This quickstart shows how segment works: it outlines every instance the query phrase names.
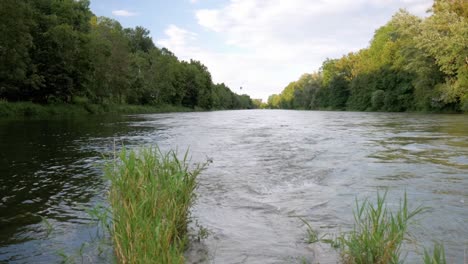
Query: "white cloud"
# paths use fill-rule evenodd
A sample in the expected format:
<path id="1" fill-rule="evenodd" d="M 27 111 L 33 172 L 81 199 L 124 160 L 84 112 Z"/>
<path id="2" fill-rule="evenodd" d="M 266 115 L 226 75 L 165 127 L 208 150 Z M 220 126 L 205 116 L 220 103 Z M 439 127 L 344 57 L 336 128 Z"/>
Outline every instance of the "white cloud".
<path id="1" fill-rule="evenodd" d="M 127 17 L 137 16 L 139 14 L 137 13 L 126 10 L 113 10 L 112 13 L 114 16 Z"/>
<path id="2" fill-rule="evenodd" d="M 171 25 L 165 31 L 167 38 L 158 41 L 157 43 L 170 49 L 181 59 L 193 58 L 201 61 L 208 66 L 215 82 L 224 82 L 238 92 L 238 87 L 244 87 L 243 91 L 256 98 L 266 99 L 268 95 L 279 92 L 290 82 L 295 80 L 303 73 L 317 71 L 323 60 L 329 57 L 336 57 L 366 47 L 375 30 L 386 23 L 399 8 L 405 8 L 419 15 L 424 15 L 425 10 L 430 7 L 432 0 L 294 0 L 230 0 L 230 2 L 221 8 L 196 10 L 195 16 L 200 26 L 204 29 L 199 35 L 213 35 L 223 43 L 216 43 L 217 51 L 213 51 L 203 40 L 187 30 Z"/>
<path id="3" fill-rule="evenodd" d="M 188 44 L 192 41 L 196 39 L 197 34 L 178 27 L 172 24 L 165 30 L 165 34 L 167 38 L 155 41 L 158 45 L 169 48 L 172 50 L 176 50 L 182 53 L 186 53 L 183 51 L 190 47 Z"/>

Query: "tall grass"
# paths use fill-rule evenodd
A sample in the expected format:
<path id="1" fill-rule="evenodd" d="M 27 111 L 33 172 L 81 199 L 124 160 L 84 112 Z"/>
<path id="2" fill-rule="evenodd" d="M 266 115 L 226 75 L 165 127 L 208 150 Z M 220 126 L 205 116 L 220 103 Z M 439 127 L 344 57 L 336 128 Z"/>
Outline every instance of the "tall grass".
<path id="1" fill-rule="evenodd" d="M 408 226 L 412 218 L 426 209 L 420 206 L 411 211 L 408 207 L 408 203 L 406 193 L 396 212 L 391 212 L 385 203 L 386 193 L 383 195 L 377 193 L 377 200 L 375 205 L 367 200 L 360 203 L 356 200 L 356 209 L 354 212 L 354 218 L 355 222 L 354 227 L 350 232 L 342 235 L 338 238 L 344 263 L 356 264 L 393 263 L 401 263 L 401 247 L 408 234 Z"/>
<path id="2" fill-rule="evenodd" d="M 324 243 L 329 244 L 334 248 L 339 249 L 342 257 L 342 262 L 346 264 L 376 264 L 403 263 L 404 259 L 401 258 L 401 249 L 404 241 L 409 239 L 408 227 L 415 216 L 427 210 L 428 209 L 420 206 L 410 211 L 408 205 L 408 201 L 406 193 L 401 201 L 398 209 L 394 212 L 389 210 L 386 201 L 387 192 L 382 195 L 378 192 L 376 203 L 372 203 L 367 199 L 360 203 L 356 198 L 356 207 L 353 213 L 355 223 L 351 231 L 332 236 L 328 234 L 320 236 L 305 220 L 301 219 L 307 225 L 308 243 Z M 445 254 L 442 246 L 436 245 L 431 256 L 426 250 L 424 258 L 424 263 L 445 263 Z"/>
<path id="3" fill-rule="evenodd" d="M 37 117 L 42 118 L 60 116 L 66 116 L 83 115 L 88 114 L 87 110 L 81 106 L 75 105 L 67 105 L 63 104 L 51 105 L 43 105 L 37 104 L 30 102 L 16 102 L 14 103 L 5 101 L 0 99 L 0 118 L 20 118 L 24 117 L 31 118 Z"/>
<path id="4" fill-rule="evenodd" d="M 0 99 L 0 118 L 44 118 L 68 116 L 77 116 L 93 114 L 131 114 L 156 113 L 179 112 L 187 112 L 201 110 L 186 107 L 166 104 L 154 106 L 150 105 L 139 105 L 117 104 L 93 104 L 79 100 L 71 104 L 60 103 L 54 104 L 49 104 L 43 105 L 30 102 L 8 102 L 5 100 Z"/>
<path id="5" fill-rule="evenodd" d="M 438 243 L 436 243 L 432 252 L 432 254 L 430 254 L 426 249 L 424 252 L 424 256 L 423 261 L 424 259 L 424 264 L 446 264 L 445 250 L 443 245 Z"/>
<path id="6" fill-rule="evenodd" d="M 118 263 L 184 263 L 184 258 L 183 254 L 188 241 L 187 226 L 189 219 L 189 209 L 195 196 L 193 192 L 196 187 L 196 178 L 204 166 L 198 166 L 191 171 L 187 165 L 187 153 L 182 161 L 178 159 L 175 152 L 162 153 L 158 148 L 143 148 L 136 151 L 122 150 L 118 158 L 108 166 L 105 172 L 111 183 L 109 198 L 113 216 L 113 223 L 111 229 L 111 235 L 113 239 L 115 255 Z"/>

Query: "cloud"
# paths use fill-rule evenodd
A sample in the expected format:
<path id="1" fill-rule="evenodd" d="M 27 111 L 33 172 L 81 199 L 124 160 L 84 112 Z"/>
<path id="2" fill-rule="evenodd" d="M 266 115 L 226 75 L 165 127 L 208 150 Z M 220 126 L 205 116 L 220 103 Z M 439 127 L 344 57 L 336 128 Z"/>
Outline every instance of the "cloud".
<path id="1" fill-rule="evenodd" d="M 139 14 L 137 13 L 126 10 L 113 10 L 112 13 L 114 16 L 127 17 L 137 16 Z"/>
<path id="2" fill-rule="evenodd" d="M 173 51 L 179 58 L 187 60 L 193 58 L 201 61 L 210 69 L 214 82 L 224 82 L 238 92 L 238 87 L 244 87 L 243 91 L 254 97 L 266 99 L 270 94 L 279 92 L 290 82 L 298 79 L 302 73 L 317 71 L 325 58 L 335 58 L 352 51 L 356 51 L 367 46 L 375 30 L 386 23 L 399 8 L 405 8 L 419 15 L 424 15 L 425 10 L 431 6 L 432 0 L 306 0 L 231 0 L 221 8 L 202 9 L 195 11 L 195 17 L 201 29 L 198 36 L 184 29 L 171 25 L 165 31 L 167 37 L 157 42 Z M 205 36 L 209 36 L 210 42 L 214 39 L 219 41 L 214 44 L 204 42 Z"/>
<path id="3" fill-rule="evenodd" d="M 185 54 L 184 50 L 188 48 L 190 42 L 196 39 L 197 34 L 184 29 L 180 28 L 172 24 L 164 31 L 167 38 L 158 40 L 156 42 L 158 45 L 176 50 Z"/>

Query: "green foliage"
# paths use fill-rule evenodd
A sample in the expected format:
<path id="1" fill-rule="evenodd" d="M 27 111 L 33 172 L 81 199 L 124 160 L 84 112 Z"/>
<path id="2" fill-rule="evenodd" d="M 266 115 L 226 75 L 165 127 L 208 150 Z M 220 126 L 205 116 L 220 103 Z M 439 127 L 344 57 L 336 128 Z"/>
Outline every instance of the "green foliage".
<path id="1" fill-rule="evenodd" d="M 368 48 L 344 56 L 338 59 L 325 59 L 319 72 L 314 74 L 316 80 L 322 80 L 314 85 L 300 80 L 290 83 L 279 95 L 271 96 L 268 102 L 270 108 L 303 109 L 326 109 L 366 111 L 370 110 L 398 112 L 405 111 L 467 111 L 468 77 L 468 8 L 467 1 L 459 0 L 435 0 L 433 14 L 427 18 L 422 19 L 403 10 L 398 11 L 387 24 L 376 30 Z"/>
<path id="2" fill-rule="evenodd" d="M 468 94 L 466 94 L 462 97 L 461 102 L 461 110 L 465 112 L 468 112 Z"/>
<path id="3" fill-rule="evenodd" d="M 428 209 L 420 206 L 413 210 L 409 210 L 406 192 L 397 210 L 393 212 L 389 210 L 386 201 L 385 202 L 387 193 L 381 195 L 377 192 L 377 199 L 375 204 L 371 203 L 367 199 L 360 203 L 356 200 L 356 207 L 353 213 L 354 217 L 354 226 L 352 230 L 335 235 L 326 234 L 319 236 L 318 232 L 306 221 L 300 218 L 307 228 L 307 243 L 322 243 L 329 244 L 331 247 L 340 251 L 343 263 L 352 264 L 370 264 L 379 263 L 383 264 L 396 263 L 404 263 L 404 258 L 401 257 L 401 251 L 404 241 L 408 239 L 408 227 L 415 216 L 426 211 Z M 424 264 L 446 264 L 444 246 L 436 242 L 432 254 L 425 249 L 423 259 Z"/>
<path id="4" fill-rule="evenodd" d="M 376 90 L 377 84 L 376 76 L 372 74 L 360 74 L 351 81 L 350 88 L 351 94 L 349 99 L 347 103 L 348 109 L 352 110 L 363 111 L 370 109 L 371 103 L 371 97 L 372 93 Z"/>
<path id="5" fill-rule="evenodd" d="M 329 84 L 329 99 L 328 103 L 331 108 L 335 109 L 344 110 L 346 106 L 346 103 L 349 97 L 349 89 L 348 87 L 349 85 L 345 78 L 341 75 L 340 75 L 333 77 Z"/>
<path id="6" fill-rule="evenodd" d="M 253 108 L 258 109 L 264 109 L 268 108 L 268 104 L 263 102 L 262 99 L 254 99 L 252 100 L 253 106 Z"/>
<path id="7" fill-rule="evenodd" d="M 89 99 L 87 97 L 81 96 L 74 96 L 72 99 L 72 103 L 80 105 L 85 105 L 89 103 Z"/>
<path id="8" fill-rule="evenodd" d="M 151 50 L 155 49 L 155 46 L 150 36 L 150 31 L 140 26 L 138 26 L 134 29 L 128 28 L 124 30 L 125 34 L 130 41 L 130 45 L 132 53 L 136 53 L 137 51 L 141 51 L 147 53 Z"/>
<path id="9" fill-rule="evenodd" d="M 434 58 L 441 71 L 446 75 L 446 81 L 444 86 L 441 86 L 440 94 L 443 102 L 448 103 L 458 102 L 464 95 L 468 93 L 468 82 L 466 81 L 468 73 L 468 44 L 466 40 L 468 39 L 468 17 L 457 12 L 458 8 L 464 8 L 468 10 L 466 2 L 463 4 L 457 1 L 437 1 L 434 10 L 434 14 L 423 22 L 421 26 L 422 27 L 421 34 L 416 37 L 418 47 Z M 462 9 L 458 12 L 464 11 Z"/>
<path id="10" fill-rule="evenodd" d="M 400 263 L 401 246 L 408 234 L 407 229 L 411 219 L 425 210 L 421 206 L 413 210 L 409 210 L 406 194 L 400 204 L 399 209 L 395 212 L 389 211 L 385 202 L 386 197 L 386 193 L 383 195 L 377 194 L 377 200 L 375 205 L 366 200 L 362 203 L 356 202 L 356 209 L 354 213 L 355 224 L 353 230 L 340 236 L 339 238 L 343 259 L 345 263 L 370 263 Z"/>
<path id="11" fill-rule="evenodd" d="M 336 66 L 338 60 L 326 59 L 323 63 L 321 68 L 322 76 L 322 85 L 324 86 L 328 86 L 332 79 L 336 76 L 339 71 L 337 68 L 337 64 Z"/>
<path id="12" fill-rule="evenodd" d="M 267 104 L 267 108 L 275 109 L 279 108 L 296 109 L 316 109 L 319 100 L 317 100 L 318 93 L 322 85 L 322 77 L 317 74 L 305 74 L 296 82 L 292 82 L 285 88 L 281 94 L 277 95 L 271 95 L 268 99 Z"/>
<path id="13" fill-rule="evenodd" d="M 321 239 L 319 236 L 318 232 L 314 229 L 312 227 L 309 222 L 308 222 L 304 219 L 300 217 L 300 220 L 306 225 L 307 229 L 307 243 L 310 244 L 316 243 L 321 241 Z"/>
<path id="14" fill-rule="evenodd" d="M 432 254 L 431 254 L 426 250 L 424 250 L 424 259 L 423 257 L 424 264 L 446 264 L 445 250 L 443 245 L 441 244 L 436 243 L 432 252 Z"/>
<path id="15" fill-rule="evenodd" d="M 24 88 L 25 92 L 20 99 L 23 100 L 31 100 L 36 102 L 47 103 L 49 97 L 53 96 L 64 102 L 70 102 L 72 95 L 83 92 L 90 73 L 89 61 L 90 62 L 88 45 L 89 21 L 92 15 L 89 9 L 89 1 L 83 1 L 65 0 L 61 1 L 53 0 L 44 0 L 40 1 L 29 1 L 30 5 L 33 11 L 33 18 L 35 22 L 35 26 L 30 30 L 33 42 L 33 47 L 29 52 L 32 59 L 31 64 L 35 76 L 38 81 L 31 85 L 26 85 Z"/>
<path id="16" fill-rule="evenodd" d="M 385 96 L 385 91 L 381 90 L 377 90 L 372 93 L 371 103 L 372 101 L 372 109 L 377 111 L 383 108 Z"/>
<path id="17" fill-rule="evenodd" d="M 122 150 L 117 160 L 110 162 L 106 170 L 106 176 L 110 179 L 111 183 L 109 198 L 113 214 L 111 233 L 114 244 L 114 251 L 118 263 L 184 263 L 184 251 L 188 241 L 187 226 L 189 219 L 189 210 L 194 198 L 194 190 L 196 186 L 196 179 L 203 166 L 199 166 L 191 171 L 187 165 L 187 153 L 183 160 L 179 160 L 175 152 L 162 153 L 158 148 L 146 148 L 135 151 Z"/>
<path id="18" fill-rule="evenodd" d="M 29 52 L 33 45 L 31 32 L 34 22 L 31 18 L 32 12 L 31 7 L 26 3 L 22 1 L 10 0 L 2 0 L 0 3 L 0 97 L 7 97 L 18 101 L 21 97 L 21 89 L 28 81 L 29 74 L 28 73 L 31 69 L 31 58 Z"/>
<path id="19" fill-rule="evenodd" d="M 163 104 L 155 106 L 147 105 L 110 104 L 93 104 L 84 102 L 76 102 L 73 104 L 63 104 L 65 103 L 56 104 L 42 105 L 30 102 L 8 102 L 0 99 L 0 118 L 42 118 L 65 117 L 93 114 L 103 114 L 107 113 L 118 114 L 158 113 L 175 112 L 183 112 L 194 111 L 194 109 L 186 107 L 169 104 Z"/>
<path id="20" fill-rule="evenodd" d="M 104 17 L 95 17 L 89 8 L 90 0 L 52 0 L 24 1 L 0 0 L 0 98 L 10 101 L 30 101 L 43 104 L 64 104 L 76 103 L 76 98 L 88 98 L 89 102 L 83 104 L 91 113 L 99 110 L 90 104 L 135 104 L 156 106 L 169 104 L 193 108 L 214 109 L 252 108 L 253 104 L 251 98 L 233 93 L 224 85 L 216 91 L 209 72 L 205 65 L 198 61 L 182 62 L 167 49 L 155 47 L 148 30 L 142 27 L 130 28 L 123 28 L 118 21 Z"/>
<path id="21" fill-rule="evenodd" d="M 267 103 L 268 103 L 268 107 L 274 109 L 278 109 L 280 106 L 280 95 L 274 94 L 270 96 L 269 97 Z"/>

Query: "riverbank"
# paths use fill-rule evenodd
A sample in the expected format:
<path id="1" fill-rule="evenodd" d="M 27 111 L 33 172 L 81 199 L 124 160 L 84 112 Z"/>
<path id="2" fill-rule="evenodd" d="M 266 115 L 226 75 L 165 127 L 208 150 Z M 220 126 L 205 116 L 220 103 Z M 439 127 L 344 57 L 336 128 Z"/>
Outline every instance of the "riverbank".
<path id="1" fill-rule="evenodd" d="M 142 148 L 137 150 L 128 151 L 122 150 L 118 158 L 109 164 L 106 170 L 106 175 L 111 183 L 109 198 L 112 214 L 112 220 L 111 236 L 113 241 L 115 256 L 118 263 L 185 263 L 184 252 L 188 243 L 187 227 L 189 220 L 189 212 L 194 196 L 194 191 L 196 187 L 196 178 L 204 166 L 199 166 L 190 170 L 187 161 L 187 153 L 181 161 L 173 150 L 164 154 L 157 148 Z"/>
<path id="2" fill-rule="evenodd" d="M 201 111 L 202 109 L 171 105 L 166 104 L 157 106 L 141 105 L 115 104 L 108 104 L 104 105 L 98 104 L 55 104 L 43 105 L 30 102 L 8 102 L 0 100 L 0 118 L 47 118 L 58 117 L 105 114 L 133 114 L 156 113 L 179 112 Z"/>

